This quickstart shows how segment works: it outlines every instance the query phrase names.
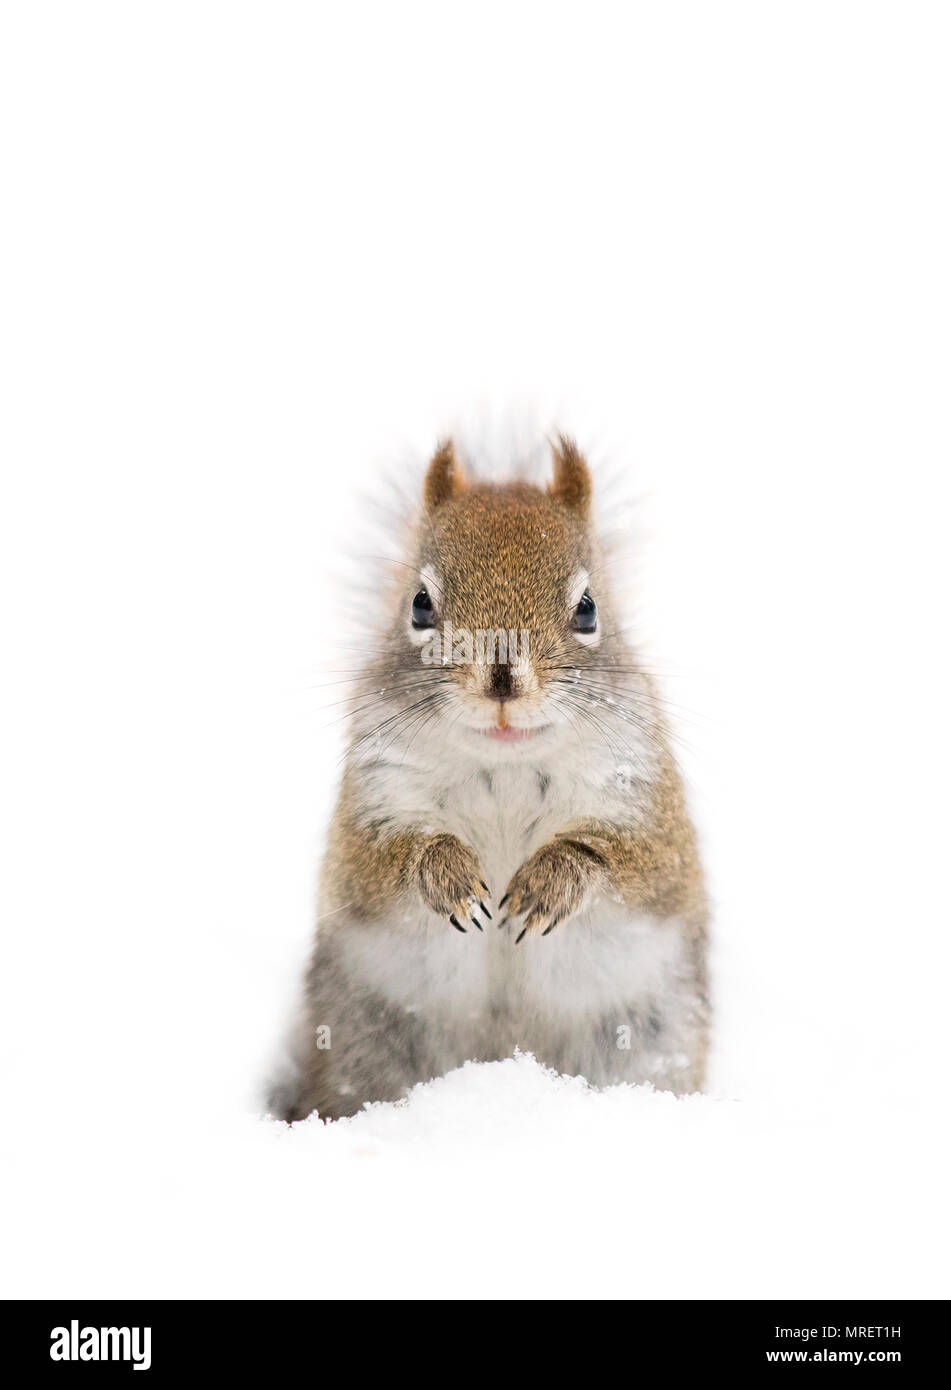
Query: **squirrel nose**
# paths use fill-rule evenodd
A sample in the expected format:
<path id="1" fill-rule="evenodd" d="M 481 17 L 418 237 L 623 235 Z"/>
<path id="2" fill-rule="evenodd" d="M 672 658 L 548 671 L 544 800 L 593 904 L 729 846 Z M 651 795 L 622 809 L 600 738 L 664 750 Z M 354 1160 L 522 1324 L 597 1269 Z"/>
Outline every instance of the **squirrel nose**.
<path id="1" fill-rule="evenodd" d="M 502 702 L 515 698 L 517 694 L 511 668 L 508 664 L 495 663 L 490 668 L 489 679 L 486 692 L 489 698 Z"/>

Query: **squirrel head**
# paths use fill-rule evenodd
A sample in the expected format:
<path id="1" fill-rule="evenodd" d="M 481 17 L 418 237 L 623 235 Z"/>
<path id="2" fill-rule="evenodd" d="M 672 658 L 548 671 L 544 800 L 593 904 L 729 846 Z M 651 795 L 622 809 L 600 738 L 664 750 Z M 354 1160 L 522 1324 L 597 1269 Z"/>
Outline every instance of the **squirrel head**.
<path id="1" fill-rule="evenodd" d="M 416 648 L 424 667 L 440 666 L 445 694 L 461 711 L 460 726 L 501 746 L 528 742 L 557 722 L 564 723 L 570 684 L 582 662 L 590 665 L 603 636 L 616 628 L 591 521 L 592 482 L 587 462 L 572 440 L 560 435 L 552 442 L 552 476 L 547 488 L 520 482 L 497 484 L 467 481 L 452 440 L 439 444 L 426 472 L 414 578 L 407 576 L 396 638 Z"/>

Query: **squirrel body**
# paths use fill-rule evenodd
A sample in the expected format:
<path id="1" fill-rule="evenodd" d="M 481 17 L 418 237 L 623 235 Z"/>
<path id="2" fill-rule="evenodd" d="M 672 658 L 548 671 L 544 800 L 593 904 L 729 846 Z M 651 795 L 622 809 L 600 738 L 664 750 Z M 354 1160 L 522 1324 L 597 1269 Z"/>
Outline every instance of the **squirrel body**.
<path id="1" fill-rule="evenodd" d="M 706 957 L 707 905 L 696 842 L 654 684 L 620 630 L 590 514 L 591 480 L 585 461 L 570 440 L 558 439 L 552 486 L 466 484 L 451 442 L 439 447 L 427 473 L 415 552 L 387 606 L 386 621 L 355 690 L 348 753 L 322 870 L 316 939 L 287 1071 L 269 1098 L 272 1112 L 287 1120 L 350 1115 L 368 1101 L 399 1099 L 409 1087 L 471 1060 L 501 1060 L 518 1047 L 559 1071 L 583 1076 L 594 1085 L 642 1081 L 683 1094 L 703 1086 L 709 1029 Z"/>

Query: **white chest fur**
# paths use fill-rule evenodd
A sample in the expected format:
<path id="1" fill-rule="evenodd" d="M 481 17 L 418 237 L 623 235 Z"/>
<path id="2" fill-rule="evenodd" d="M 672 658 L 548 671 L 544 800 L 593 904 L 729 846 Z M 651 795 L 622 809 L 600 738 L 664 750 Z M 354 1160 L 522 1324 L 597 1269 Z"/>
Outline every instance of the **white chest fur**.
<path id="1" fill-rule="evenodd" d="M 626 915 L 613 904 L 598 904 L 545 939 L 534 935 L 516 945 L 511 927 L 500 932 L 490 923 L 482 935 L 474 929 L 462 936 L 445 923 L 434 926 L 430 919 L 368 925 L 348 934 L 337 944 L 351 972 L 364 980 L 378 994 L 406 1010 L 432 1016 L 479 1015 L 488 1010 L 507 1015 L 576 1016 L 595 1017 L 616 1013 L 622 1023 L 627 1005 L 662 994 L 672 971 L 676 972 L 682 947 L 676 923 Z"/>
<path id="2" fill-rule="evenodd" d="M 473 927 L 464 936 L 421 908 L 404 909 L 391 920 L 348 933 L 338 946 L 351 970 L 398 1007 L 434 1016 L 477 1017 L 488 1011 L 507 1016 L 598 1016 L 621 1010 L 634 999 L 655 993 L 676 963 L 682 946 L 676 925 L 633 916 L 616 901 L 603 899 L 544 939 L 533 935 L 515 946 L 516 929 L 497 930 L 493 921 L 482 935 Z M 364 770 L 369 809 L 424 831 L 453 833 L 475 850 L 496 906 L 513 874 L 530 855 L 557 834 L 590 817 L 636 823 L 644 800 L 644 787 L 602 754 L 573 755 L 564 751 L 549 763 L 514 762 L 489 768 L 454 757 L 422 764 L 379 764 Z"/>

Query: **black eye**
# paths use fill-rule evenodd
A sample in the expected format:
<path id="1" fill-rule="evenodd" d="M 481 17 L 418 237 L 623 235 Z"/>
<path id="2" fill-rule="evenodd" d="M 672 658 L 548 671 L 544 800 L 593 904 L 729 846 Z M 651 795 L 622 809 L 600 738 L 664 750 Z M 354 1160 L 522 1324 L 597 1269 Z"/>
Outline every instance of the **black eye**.
<path id="1" fill-rule="evenodd" d="M 434 626 L 433 617 L 433 606 L 432 601 L 426 589 L 422 587 L 414 597 L 411 611 L 413 627 L 417 629 L 430 628 Z"/>
<path id="2" fill-rule="evenodd" d="M 597 608 L 595 602 L 589 593 L 585 591 L 575 610 L 572 621 L 572 626 L 576 631 L 585 632 L 593 632 L 597 626 Z"/>

